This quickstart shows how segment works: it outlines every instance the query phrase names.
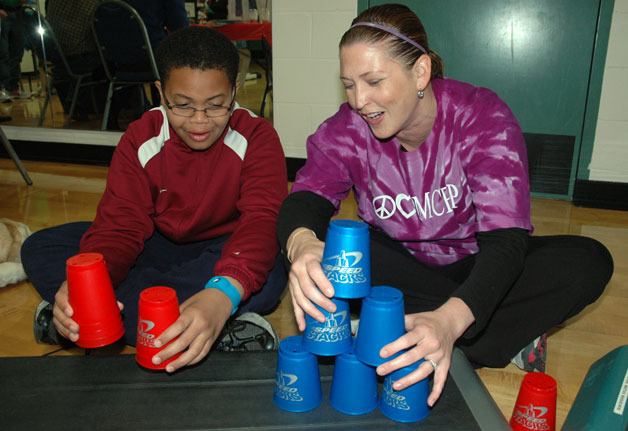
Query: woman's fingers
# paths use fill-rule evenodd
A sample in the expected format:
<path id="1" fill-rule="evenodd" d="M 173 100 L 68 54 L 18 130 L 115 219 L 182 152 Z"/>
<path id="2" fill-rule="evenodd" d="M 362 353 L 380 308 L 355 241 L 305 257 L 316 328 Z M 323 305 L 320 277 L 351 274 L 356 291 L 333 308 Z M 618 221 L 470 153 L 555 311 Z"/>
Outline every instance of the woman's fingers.
<path id="1" fill-rule="evenodd" d="M 300 306 L 298 304 L 293 293 L 292 294 L 292 289 L 290 289 L 290 294 L 293 307 L 293 311 L 295 316 L 295 318 L 300 332 L 305 330 L 305 320 L 304 313 Z"/>
<path id="2" fill-rule="evenodd" d="M 449 358 L 443 358 L 434 371 L 434 378 L 432 390 L 429 396 L 427 401 L 429 406 L 432 408 L 441 395 L 446 381 L 451 360 L 449 356 Z M 430 369 L 432 366 L 430 363 Z"/>
<path id="3" fill-rule="evenodd" d="M 321 264 L 319 260 L 310 260 L 306 265 L 307 272 L 314 285 L 317 286 L 317 290 L 323 292 L 326 297 L 329 298 L 333 297 L 335 292 L 332 284 L 326 276 L 321 268 Z"/>
<path id="4" fill-rule="evenodd" d="M 394 390 L 402 390 L 428 377 L 433 371 L 432 366 L 427 362 L 422 362 L 415 370 L 403 377 L 393 382 L 392 386 Z"/>
<path id="5" fill-rule="evenodd" d="M 322 312 L 306 297 L 301 289 L 296 288 L 290 290 L 297 305 L 299 309 L 311 316 L 315 319 L 321 322 L 325 322 L 325 318 Z"/>
<path id="6" fill-rule="evenodd" d="M 303 270 L 294 271 L 296 276 L 296 283 L 305 296 L 311 301 L 331 312 L 335 312 L 335 306 L 326 293 L 324 294 L 320 287 L 319 283 L 324 279 L 330 287 L 325 289 L 333 295 L 333 289 L 331 285 L 320 268 L 320 262 L 308 262 Z"/>
<path id="7" fill-rule="evenodd" d="M 292 269 L 289 275 L 289 288 L 292 295 L 295 312 L 295 316 L 301 328 L 301 322 L 299 322 L 299 312 L 308 314 L 320 322 L 324 322 L 325 318 L 322 312 L 315 306 L 318 305 L 330 312 L 335 311 L 335 304 L 322 293 L 312 279 L 309 272 L 303 268 L 297 269 Z M 306 325 L 303 320 L 303 327 Z"/>
<path id="8" fill-rule="evenodd" d="M 407 333 L 381 349 L 380 356 L 390 359 L 376 369 L 379 375 L 387 375 L 397 370 L 423 360 L 412 372 L 394 382 L 392 386 L 394 390 L 402 390 L 426 378 L 433 373 L 434 379 L 432 390 L 428 398 L 428 404 L 432 407 L 441 395 L 446 381 L 451 361 L 451 356 L 453 345 L 451 338 L 448 334 L 447 330 L 431 313 L 421 313 L 413 315 L 407 315 L 405 321 Z"/>

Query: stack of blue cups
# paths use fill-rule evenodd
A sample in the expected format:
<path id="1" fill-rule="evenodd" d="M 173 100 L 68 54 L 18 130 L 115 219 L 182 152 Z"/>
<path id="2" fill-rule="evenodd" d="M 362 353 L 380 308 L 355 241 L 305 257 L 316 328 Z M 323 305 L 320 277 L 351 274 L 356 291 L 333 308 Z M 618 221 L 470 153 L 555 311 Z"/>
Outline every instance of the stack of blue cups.
<path id="1" fill-rule="evenodd" d="M 381 348 L 405 334 L 403 295 L 399 290 L 388 286 L 370 286 L 370 242 L 368 225 L 362 222 L 349 220 L 332 220 L 328 229 L 322 264 L 323 271 L 334 287 L 335 295 L 331 300 L 336 306 L 336 311 L 331 313 L 317 306 L 325 317 L 325 322 L 321 323 L 307 315 L 305 331 L 302 336 L 288 337 L 280 343 L 274 401 L 282 409 L 294 412 L 301 412 L 315 409 L 321 403 L 321 390 L 317 360 L 315 356 L 336 356 L 329 403 L 338 411 L 350 415 L 368 414 L 379 405 L 381 412 L 390 419 L 401 422 L 416 422 L 428 416 L 427 395 L 429 391 L 427 378 L 401 391 L 393 391 L 392 383 L 416 369 L 420 362 L 395 371 L 385 378 L 381 397 L 378 401 L 378 387 L 375 367 L 391 359 L 382 359 L 379 354 Z M 349 305 L 349 299 L 362 299 L 359 330 L 354 340 L 352 336 Z"/>

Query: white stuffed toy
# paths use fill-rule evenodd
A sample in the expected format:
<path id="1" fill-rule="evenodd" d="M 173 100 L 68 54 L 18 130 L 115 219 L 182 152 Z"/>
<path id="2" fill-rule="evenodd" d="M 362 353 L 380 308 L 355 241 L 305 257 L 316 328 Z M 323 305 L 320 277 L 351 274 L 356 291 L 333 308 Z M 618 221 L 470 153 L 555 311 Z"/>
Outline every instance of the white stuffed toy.
<path id="1" fill-rule="evenodd" d="M 24 224 L 0 217 L 0 287 L 19 282 L 27 278 L 21 262 L 20 251 L 22 245 L 25 240 L 31 233 L 30 229 Z"/>

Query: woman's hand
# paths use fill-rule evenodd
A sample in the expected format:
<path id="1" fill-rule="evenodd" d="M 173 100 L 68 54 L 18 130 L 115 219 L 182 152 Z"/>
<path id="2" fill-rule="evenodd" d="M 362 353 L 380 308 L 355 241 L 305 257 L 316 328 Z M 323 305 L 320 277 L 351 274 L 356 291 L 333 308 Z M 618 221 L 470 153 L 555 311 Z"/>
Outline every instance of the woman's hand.
<path id="1" fill-rule="evenodd" d="M 453 347 L 456 341 L 474 321 L 473 315 L 467 305 L 461 300 L 457 298 L 450 298 L 447 302 L 434 311 L 405 315 L 405 324 L 407 333 L 393 342 L 383 347 L 380 352 L 380 357 L 387 358 L 400 351 L 407 350 L 403 354 L 377 367 L 377 374 L 385 375 L 423 359 L 425 360 L 416 370 L 393 383 L 393 389 L 400 390 L 428 377 L 430 373 L 434 372 L 434 381 L 432 391 L 428 399 L 428 405 L 433 406 L 440 396 L 443 389 L 451 362 Z"/>
<path id="2" fill-rule="evenodd" d="M 314 232 L 305 228 L 297 228 L 290 236 L 287 242 L 287 256 L 292 263 L 288 278 L 288 286 L 291 294 L 295 317 L 300 331 L 305 330 L 305 312 L 320 322 L 325 322 L 324 315 L 318 310 L 314 304 L 318 305 L 330 312 L 334 312 L 336 307 L 330 299 L 334 293 L 333 287 L 323 272 L 321 265 L 324 247 L 324 242 L 317 239 Z"/>
<path id="3" fill-rule="evenodd" d="M 153 363 L 157 365 L 168 359 L 176 354 L 185 350 L 181 356 L 166 366 L 166 371 L 171 373 L 182 367 L 195 364 L 206 356 L 231 314 L 232 304 L 229 298 L 223 293 L 216 289 L 204 289 L 191 297 L 180 306 L 181 313 L 178 319 L 155 340 L 155 347 L 160 347 L 174 340 L 173 342 L 153 357 Z"/>

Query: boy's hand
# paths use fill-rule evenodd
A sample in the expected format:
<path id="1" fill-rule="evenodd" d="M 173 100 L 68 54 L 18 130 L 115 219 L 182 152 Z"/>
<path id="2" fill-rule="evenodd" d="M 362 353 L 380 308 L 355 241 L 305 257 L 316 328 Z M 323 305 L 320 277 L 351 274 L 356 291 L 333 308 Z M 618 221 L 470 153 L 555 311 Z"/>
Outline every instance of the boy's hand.
<path id="1" fill-rule="evenodd" d="M 55 295 L 55 301 L 53 307 L 53 322 L 59 334 L 75 343 L 79 338 L 79 325 L 72 318 L 74 312 L 69 302 L 67 279 L 63 283 Z M 119 309 L 123 310 L 123 304 L 118 301 L 117 304 Z"/>
<path id="2" fill-rule="evenodd" d="M 155 347 L 163 346 L 177 337 L 173 342 L 153 357 L 153 363 L 157 365 L 178 353 L 188 349 L 182 355 L 166 367 L 166 371 L 171 373 L 178 369 L 187 365 L 192 365 L 198 362 L 206 356 L 231 314 L 232 304 L 229 298 L 223 293 L 216 289 L 204 289 L 191 297 L 181 305 L 181 315 L 174 323 L 159 336 L 155 342 Z"/>
<path id="3" fill-rule="evenodd" d="M 79 326 L 75 321 L 70 318 L 73 316 L 73 310 L 69 303 L 68 296 L 68 288 L 67 281 L 64 281 L 55 295 L 55 301 L 53 307 L 53 322 L 59 334 L 73 342 L 77 341 L 79 337 Z"/>

